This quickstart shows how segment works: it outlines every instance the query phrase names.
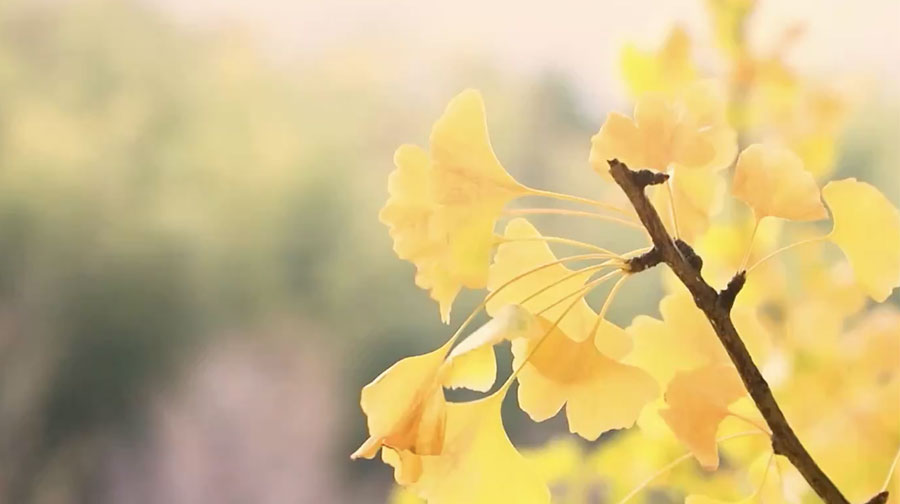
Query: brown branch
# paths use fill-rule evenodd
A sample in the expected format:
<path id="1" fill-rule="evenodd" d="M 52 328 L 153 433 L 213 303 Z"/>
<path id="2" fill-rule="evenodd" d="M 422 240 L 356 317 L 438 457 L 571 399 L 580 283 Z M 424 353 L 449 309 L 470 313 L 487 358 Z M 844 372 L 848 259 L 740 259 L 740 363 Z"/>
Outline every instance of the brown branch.
<path id="1" fill-rule="evenodd" d="M 799 471 L 814 491 L 828 504 L 848 504 L 847 500 L 835 485 L 816 463 L 796 436 L 776 401 L 769 386 L 756 365 L 734 326 L 730 317 L 731 307 L 745 280 L 744 273 L 740 272 L 720 294 L 701 277 L 702 259 L 682 240 L 673 241 L 654 207 L 645 194 L 645 186 L 666 182 L 667 176 L 660 174 L 649 176 L 647 170 L 633 171 L 617 160 L 610 160 L 609 164 L 612 177 L 625 193 L 650 236 L 654 247 L 651 252 L 644 255 L 638 271 L 652 266 L 648 258 L 668 265 L 693 296 L 696 305 L 703 311 L 736 368 L 746 388 L 772 432 L 772 445 L 774 453 L 785 456 Z"/>

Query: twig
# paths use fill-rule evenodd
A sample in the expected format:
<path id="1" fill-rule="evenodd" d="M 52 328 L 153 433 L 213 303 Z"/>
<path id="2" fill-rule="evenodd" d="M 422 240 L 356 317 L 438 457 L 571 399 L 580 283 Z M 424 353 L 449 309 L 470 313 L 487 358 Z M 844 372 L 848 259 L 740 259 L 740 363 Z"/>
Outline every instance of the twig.
<path id="1" fill-rule="evenodd" d="M 772 445 L 774 453 L 785 456 L 797 469 L 816 493 L 828 504 L 849 504 L 847 499 L 816 463 L 799 440 L 783 414 L 770 389 L 736 330 L 730 317 L 730 309 L 745 280 L 742 274 L 737 275 L 720 294 L 701 277 L 702 260 L 686 243 L 673 241 L 663 224 L 656 210 L 644 192 L 645 186 L 663 183 L 667 177 L 663 174 L 649 175 L 646 170 L 634 171 L 618 160 L 610 160 L 609 164 L 612 177 L 625 193 L 650 236 L 656 253 L 645 254 L 636 266 L 638 271 L 652 266 L 646 258 L 667 264 L 692 295 L 696 305 L 706 316 L 737 370 L 746 388 L 772 432 Z M 879 495 L 873 498 L 872 502 L 885 498 Z"/>

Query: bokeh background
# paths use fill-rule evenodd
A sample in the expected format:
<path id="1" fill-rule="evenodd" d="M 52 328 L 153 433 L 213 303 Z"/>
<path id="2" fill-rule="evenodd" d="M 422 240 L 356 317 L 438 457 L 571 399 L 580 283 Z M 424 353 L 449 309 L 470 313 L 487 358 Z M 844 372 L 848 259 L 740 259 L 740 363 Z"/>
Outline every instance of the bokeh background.
<path id="1" fill-rule="evenodd" d="M 365 423 L 357 402 L 359 389 L 398 357 L 429 350 L 448 336 L 432 301 L 412 284 L 413 267 L 394 257 L 386 230 L 377 220 L 395 147 L 403 142 L 425 143 L 432 122 L 455 93 L 470 86 L 483 91 L 496 152 L 511 173 L 529 185 L 585 194 L 603 190 L 586 163 L 590 138 L 608 111 L 629 109 L 616 61 L 623 42 L 655 47 L 676 22 L 693 34 L 700 64 L 714 67 L 707 18 L 701 1 L 493 2 L 217 0 L 6 0 L 0 3 L 0 503 L 384 503 L 392 481 L 390 469 L 377 461 L 350 463 L 349 454 L 365 438 Z M 855 103 L 840 145 L 836 173 L 875 182 L 896 204 L 900 200 L 900 4 L 896 0 L 762 1 L 752 23 L 760 45 L 798 22 L 804 31 L 788 55 L 793 66 L 822 80 L 848 82 Z M 610 318 L 625 325 L 635 313 L 654 312 L 659 287 L 652 279 L 626 286 Z M 566 429 L 559 421 L 536 427 L 512 409 L 505 418 L 514 440 L 527 447 Z M 592 223 L 575 223 L 569 234 L 606 232 Z M 475 304 L 471 296 L 459 300 L 457 313 Z"/>

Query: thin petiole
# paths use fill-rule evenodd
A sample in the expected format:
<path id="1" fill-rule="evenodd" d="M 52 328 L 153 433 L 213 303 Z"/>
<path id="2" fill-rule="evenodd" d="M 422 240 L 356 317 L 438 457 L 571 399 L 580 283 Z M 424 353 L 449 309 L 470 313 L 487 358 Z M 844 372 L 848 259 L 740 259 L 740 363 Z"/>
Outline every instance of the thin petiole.
<path id="1" fill-rule="evenodd" d="M 447 353 L 449 353 L 450 349 L 455 341 L 461 335 L 463 330 L 468 326 L 493 297 L 506 288 L 517 281 L 527 276 L 555 265 L 571 261 L 608 258 L 608 254 L 594 254 L 584 254 L 569 256 L 546 263 L 519 274 L 501 285 L 496 289 L 489 293 L 482 301 L 469 315 L 445 344 Z"/>
<path id="2" fill-rule="evenodd" d="M 626 216 L 631 217 L 633 213 L 618 206 L 587 198 L 561 193 L 550 191 L 528 188 L 529 194 L 558 200 L 584 204 L 612 211 Z"/>
<path id="3" fill-rule="evenodd" d="M 541 241 L 549 243 L 556 243 L 573 246 L 596 251 L 614 258 L 620 258 L 619 254 L 617 254 L 607 249 L 588 243 L 576 240 L 560 237 L 554 237 L 542 236 L 534 237 L 512 238 L 507 238 L 497 235 L 496 239 L 498 243 L 511 243 L 518 242 Z"/>
<path id="4" fill-rule="evenodd" d="M 625 504 L 644 489 L 651 483 L 658 478 L 666 474 L 683 462 L 691 458 L 693 453 L 688 452 L 674 460 L 644 480 L 616 504 Z M 733 439 L 755 435 L 763 434 L 758 431 L 749 431 L 722 437 L 716 440 L 718 443 Z"/>
<path id="5" fill-rule="evenodd" d="M 607 312 L 612 302 L 621 286 L 630 275 L 626 272 L 612 287 L 605 301 L 597 315 L 596 320 L 589 334 L 589 338 L 593 339 L 599 329 L 600 325 L 605 318 Z"/>
<path id="6" fill-rule="evenodd" d="M 892 477 L 900 459 L 900 447 L 898 447 L 897 453 L 896 453 L 890 466 L 883 485 L 882 484 L 881 492 L 886 491 L 890 483 Z"/>
<path id="7" fill-rule="evenodd" d="M 752 251 L 754 242 L 761 220 L 757 218 L 755 221 L 754 225 L 748 245 L 740 267 L 738 271 L 745 271 Z"/>
<path id="8" fill-rule="evenodd" d="M 643 226 L 632 220 L 624 218 L 592 212 L 576 210 L 549 208 L 524 208 L 520 209 L 513 209 L 505 210 L 504 214 L 509 216 L 528 215 L 554 215 L 577 216 L 584 217 L 613 222 L 636 229 L 644 230 Z"/>
<path id="9" fill-rule="evenodd" d="M 528 354 L 521 364 L 512 372 L 503 385 L 498 391 L 506 389 L 510 386 L 518 374 L 524 367 L 540 347 L 544 343 L 566 315 L 569 313 L 584 296 L 587 292 L 573 300 L 563 312 L 555 321 L 552 326 L 545 331 L 538 342 Z"/>
<path id="10" fill-rule="evenodd" d="M 772 432 L 768 428 L 767 426 L 760 425 L 758 422 L 743 415 L 729 410 L 728 412 L 729 416 L 736 418 L 756 428 L 770 437 L 772 436 Z"/>
<path id="11" fill-rule="evenodd" d="M 539 316 L 557 306 L 568 299 L 579 294 L 583 297 L 595 288 L 616 274 L 623 272 L 620 270 L 616 270 L 607 273 L 600 277 L 586 284 L 581 288 L 570 293 L 544 308 L 534 315 Z"/>
<path id="12" fill-rule="evenodd" d="M 675 208 L 675 204 L 674 191 L 672 187 L 672 178 L 670 177 L 665 183 L 667 190 L 669 198 L 669 206 L 672 220 L 673 232 L 674 238 L 677 240 L 680 236 L 679 227 Z"/>
<path id="13" fill-rule="evenodd" d="M 769 474 L 774 459 L 775 453 L 773 451 L 768 458 L 764 472 L 759 485 L 752 495 L 750 497 L 751 499 L 758 496 L 761 494 Z"/>
<path id="14" fill-rule="evenodd" d="M 781 253 L 799 246 L 819 242 L 827 239 L 830 235 L 824 235 L 817 237 L 799 241 L 789 245 L 780 248 L 772 252 L 756 262 L 745 271 L 749 274 L 753 270 L 765 262 Z"/>
<path id="15" fill-rule="evenodd" d="M 616 266 L 616 264 L 610 261 L 606 261 L 606 262 L 585 267 L 574 271 L 549 284 L 544 286 L 519 302 L 518 305 L 523 305 L 534 298 L 552 288 L 574 277 L 590 272 L 600 270 L 607 267 Z"/>

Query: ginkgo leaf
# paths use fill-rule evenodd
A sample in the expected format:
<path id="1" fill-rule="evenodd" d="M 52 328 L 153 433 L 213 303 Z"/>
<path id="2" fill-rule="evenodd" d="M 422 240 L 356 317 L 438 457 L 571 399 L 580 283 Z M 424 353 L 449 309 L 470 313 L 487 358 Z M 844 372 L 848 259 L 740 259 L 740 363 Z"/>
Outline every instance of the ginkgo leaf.
<path id="1" fill-rule="evenodd" d="M 676 27 L 671 30 L 661 47 L 656 51 L 648 51 L 642 50 L 631 44 L 624 46 L 621 56 L 621 63 L 622 73 L 629 90 L 633 96 L 640 96 L 649 92 L 675 93 L 681 90 L 695 79 L 696 70 L 691 57 L 691 42 L 685 30 L 680 27 Z"/>
<path id="2" fill-rule="evenodd" d="M 592 341 L 575 342 L 558 328 L 553 328 L 553 322 L 543 317 L 536 317 L 546 337 L 514 340 L 512 346 L 514 368 L 522 367 L 517 377 L 519 381 L 518 396 L 520 406 L 534 421 L 542 421 L 555 415 L 565 405 L 570 430 L 591 441 L 607 430 L 631 427 L 634 423 L 643 407 L 657 396 L 658 388 L 652 377 L 639 368 L 621 363 L 601 353 Z"/>
<path id="3" fill-rule="evenodd" d="M 812 221 L 825 218 L 827 213 L 821 200 L 818 186 L 812 174 L 805 170 L 801 159 L 789 149 L 771 145 L 753 144 L 742 151 L 738 158 L 735 170 L 732 189 L 733 195 L 747 204 L 753 211 L 756 218 L 760 219 L 769 216 L 799 221 Z"/>
<path id="4" fill-rule="evenodd" d="M 755 490 L 750 494 L 736 500 L 727 500 L 715 498 L 706 495 L 692 494 L 685 497 L 685 504 L 724 504 L 763 503 L 772 504 L 788 502 L 784 495 L 784 484 L 781 479 L 781 475 L 788 470 L 789 462 L 781 457 L 775 456 L 770 453 L 761 453 L 751 462 L 747 471 L 750 482 Z"/>
<path id="5" fill-rule="evenodd" d="M 718 467 L 719 459 L 716 441 L 716 434 L 720 423 L 728 414 L 728 406 L 746 393 L 743 384 L 732 365 L 718 364 L 678 373 L 671 381 L 665 394 L 665 400 L 669 409 L 660 410 L 660 414 L 675 434 L 690 450 L 704 468 L 712 470 Z"/>
<path id="6" fill-rule="evenodd" d="M 647 94 L 636 103 L 633 120 L 617 113 L 610 113 L 600 130 L 591 140 L 590 162 L 597 172 L 608 176 L 608 160 L 617 159 L 633 169 L 650 169 L 662 172 L 672 168 L 720 170 L 730 164 L 735 151 L 736 135 L 726 122 L 721 97 L 706 83 L 697 83 L 678 97 L 670 98 L 656 94 Z"/>
<path id="7" fill-rule="evenodd" d="M 431 158 L 434 162 L 435 180 L 434 189 L 439 203 L 445 205 L 458 205 L 462 203 L 485 204 L 489 202 L 502 202 L 523 192 L 525 188 L 517 182 L 508 174 L 494 154 L 488 135 L 484 103 L 480 92 L 469 89 L 454 97 L 439 120 L 435 123 L 430 136 Z"/>
<path id="8" fill-rule="evenodd" d="M 440 453 L 443 444 L 446 413 L 443 391 L 438 381 L 438 372 L 448 352 L 448 344 L 441 347 L 429 353 L 405 358 L 394 364 L 362 389 L 360 405 L 366 415 L 370 437 L 350 458 L 372 458 L 383 445 L 420 454 Z"/>
<path id="9" fill-rule="evenodd" d="M 692 242 L 703 236 L 709 227 L 712 219 L 721 208 L 725 191 L 725 181 L 721 174 L 715 171 L 706 169 L 696 169 L 692 170 L 678 170 L 670 176 L 671 195 L 667 187 L 654 187 L 650 193 L 650 198 L 671 235 L 675 235 L 672 214 L 673 208 L 677 217 L 679 237 Z"/>
<path id="10" fill-rule="evenodd" d="M 665 296 L 659 303 L 662 321 L 643 315 L 636 317 L 626 331 L 633 337 L 634 349 L 624 361 L 636 365 L 653 375 L 661 386 L 665 387 L 676 373 L 715 363 L 723 363 L 728 361 L 728 357 L 703 313 L 695 306 L 692 298 L 688 293 L 682 291 Z"/>
<path id="11" fill-rule="evenodd" d="M 823 189 L 823 197 L 831 210 L 834 226 L 829 239 L 840 247 L 849 260 L 857 280 L 869 296 L 877 302 L 883 302 L 900 283 L 900 213 L 879 190 L 869 184 L 851 178 L 829 182 Z"/>
<path id="12" fill-rule="evenodd" d="M 388 226 L 398 256 L 414 263 L 417 269 L 416 285 L 430 291 L 430 296 L 439 303 L 442 321 L 448 322 L 452 303 L 462 287 L 485 288 L 493 241 L 494 226 L 504 205 L 528 191 L 506 172 L 493 153 L 487 131 L 483 100 L 477 91 L 467 90 L 453 99 L 432 130 L 430 152 L 411 145 L 401 146 L 394 155 L 396 169 L 389 178 L 390 198 L 379 214 L 380 220 Z"/>
<path id="13" fill-rule="evenodd" d="M 537 329 L 533 323 L 533 319 L 521 306 L 509 305 L 500 309 L 492 319 L 468 336 L 451 351 L 445 364 L 446 371 L 442 375 L 442 383 L 448 388 L 465 388 L 486 393 L 496 381 L 497 366 L 493 346 L 502 341 L 517 338 L 530 338 Z"/>
<path id="14" fill-rule="evenodd" d="M 550 502 L 550 492 L 537 469 L 519 453 L 508 439 L 502 423 L 500 408 L 505 390 L 478 401 L 448 404 L 445 450 L 438 456 L 416 456 L 421 467 L 417 469 L 417 463 L 408 460 L 398 464 L 403 470 L 401 484 L 405 484 L 431 504 L 454 504 L 458 503 L 489 504 L 504 502 L 541 504 Z M 396 464 L 401 460 L 402 454 L 389 455 L 389 463 Z M 419 475 L 411 482 L 411 475 Z"/>
<path id="15" fill-rule="evenodd" d="M 487 304 L 487 311 L 492 314 L 509 304 L 518 304 L 531 313 L 537 313 L 582 288 L 593 272 L 576 273 L 562 264 L 554 264 L 538 270 L 514 282 L 495 294 Z M 504 236 L 505 242 L 499 246 L 490 270 L 488 289 L 493 291 L 525 272 L 555 262 L 557 258 L 545 242 L 537 240 L 542 236 L 527 219 L 517 218 L 508 222 Z M 596 320 L 596 314 L 582 298 L 559 323 L 560 329 L 575 341 L 583 341 L 589 337 Z M 632 349 L 630 339 L 623 331 L 616 331 L 613 325 L 604 320 L 598 332 L 603 335 L 598 338 L 599 347 L 612 358 L 620 358 Z M 555 320 L 565 312 L 569 303 L 560 303 L 541 314 L 548 319 Z"/>

